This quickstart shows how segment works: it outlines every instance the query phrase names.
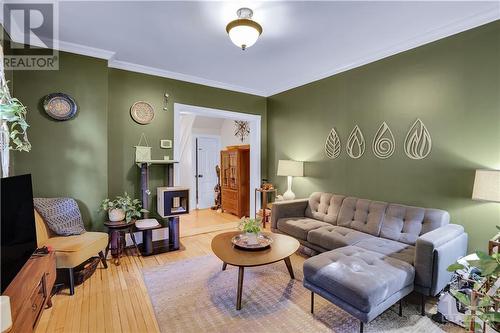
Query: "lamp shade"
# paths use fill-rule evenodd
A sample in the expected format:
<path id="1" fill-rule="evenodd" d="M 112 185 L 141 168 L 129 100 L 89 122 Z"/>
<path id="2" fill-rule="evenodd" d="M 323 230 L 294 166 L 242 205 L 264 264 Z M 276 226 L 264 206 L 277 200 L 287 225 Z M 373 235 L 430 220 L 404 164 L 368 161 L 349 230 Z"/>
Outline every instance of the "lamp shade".
<path id="1" fill-rule="evenodd" d="M 500 202 L 500 170 L 476 170 L 474 184 L 473 188 L 472 199 L 477 200 L 491 201 L 496 202 Z"/>
<path id="2" fill-rule="evenodd" d="M 278 165 L 277 175 L 280 176 L 303 176 L 303 162 L 299 161 L 287 160 L 279 160 Z"/>

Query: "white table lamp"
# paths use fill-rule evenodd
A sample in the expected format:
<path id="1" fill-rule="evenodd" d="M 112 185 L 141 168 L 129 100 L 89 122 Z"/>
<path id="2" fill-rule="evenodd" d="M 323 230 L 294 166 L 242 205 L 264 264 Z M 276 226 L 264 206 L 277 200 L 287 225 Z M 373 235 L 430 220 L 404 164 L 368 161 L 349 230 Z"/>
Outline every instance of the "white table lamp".
<path id="1" fill-rule="evenodd" d="M 472 197 L 473 200 L 500 202 L 500 170 L 476 170 L 474 183 Z"/>
<path id="2" fill-rule="evenodd" d="M 277 176 L 287 176 L 288 185 L 287 190 L 283 195 L 283 200 L 292 200 L 295 198 L 295 194 L 292 191 L 292 177 L 303 176 L 303 162 L 290 160 L 279 160 L 278 165 Z"/>

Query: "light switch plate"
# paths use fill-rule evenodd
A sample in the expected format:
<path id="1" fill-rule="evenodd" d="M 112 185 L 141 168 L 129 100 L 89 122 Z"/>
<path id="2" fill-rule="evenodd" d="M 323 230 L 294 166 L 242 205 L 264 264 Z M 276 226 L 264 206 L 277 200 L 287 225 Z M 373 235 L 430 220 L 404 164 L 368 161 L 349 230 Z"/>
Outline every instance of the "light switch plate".
<path id="1" fill-rule="evenodd" d="M 168 139 L 162 140 L 164 139 L 160 140 L 160 147 L 165 149 L 170 148 L 172 148 L 172 140 L 166 140 Z"/>

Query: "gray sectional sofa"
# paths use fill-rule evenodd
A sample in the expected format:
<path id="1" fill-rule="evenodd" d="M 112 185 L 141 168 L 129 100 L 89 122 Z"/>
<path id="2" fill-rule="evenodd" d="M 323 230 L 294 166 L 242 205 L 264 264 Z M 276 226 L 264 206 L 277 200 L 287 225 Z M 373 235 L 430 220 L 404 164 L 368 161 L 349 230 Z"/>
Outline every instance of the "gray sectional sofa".
<path id="1" fill-rule="evenodd" d="M 467 236 L 462 226 L 449 223 L 450 217 L 448 212 L 437 209 L 422 208 L 369 200 L 328 193 L 316 192 L 307 199 L 278 202 L 272 206 L 272 231 L 289 235 L 299 240 L 303 245 L 322 253 L 306 260 L 304 264 L 304 286 L 311 291 L 311 312 L 313 312 L 315 292 L 327 299 L 360 320 L 361 332 L 364 324 L 369 322 L 414 290 L 422 294 L 422 314 L 425 296 L 436 296 L 450 280 L 451 274 L 445 269 L 460 257 L 465 255 L 467 248 Z"/>

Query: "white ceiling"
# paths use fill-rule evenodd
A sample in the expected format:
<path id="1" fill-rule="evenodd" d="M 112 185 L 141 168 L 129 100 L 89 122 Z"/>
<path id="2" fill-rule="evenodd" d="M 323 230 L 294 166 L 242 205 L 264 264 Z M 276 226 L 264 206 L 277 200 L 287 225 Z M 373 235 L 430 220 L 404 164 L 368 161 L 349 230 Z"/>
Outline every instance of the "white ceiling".
<path id="1" fill-rule="evenodd" d="M 194 82 L 263 96 L 267 96 L 377 60 L 385 57 L 495 20 L 500 19 L 500 1 L 483 2 L 475 1 L 363 2 L 359 1 L 337 2 L 223 1 L 214 2 L 150 1 L 65 1 L 59 3 L 59 49 L 109 59 L 109 66 Z M 235 11 L 244 5 L 254 9 L 254 19 L 263 26 L 263 34 L 254 46 L 243 52 L 232 44 L 225 31 L 225 25 L 236 16 Z"/>

